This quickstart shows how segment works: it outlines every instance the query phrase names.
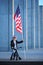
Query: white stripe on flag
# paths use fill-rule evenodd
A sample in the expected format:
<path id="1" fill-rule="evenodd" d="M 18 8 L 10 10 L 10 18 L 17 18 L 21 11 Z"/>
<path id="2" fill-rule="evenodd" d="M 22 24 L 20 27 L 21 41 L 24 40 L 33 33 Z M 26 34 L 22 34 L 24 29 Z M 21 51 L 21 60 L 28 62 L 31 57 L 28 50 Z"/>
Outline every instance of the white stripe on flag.
<path id="1" fill-rule="evenodd" d="M 17 27 L 16 28 L 20 25 L 19 24 L 15 26 Z"/>
<path id="2" fill-rule="evenodd" d="M 17 24 L 21 24 L 20 20 L 19 22 L 18 20 L 16 23 L 17 26 Z"/>
<path id="3" fill-rule="evenodd" d="M 15 28 L 18 29 L 16 30 L 22 33 L 22 29 L 21 31 L 19 28 Z"/>
<path id="4" fill-rule="evenodd" d="M 17 20 L 21 20 L 21 17 L 15 17 L 15 22 Z"/>

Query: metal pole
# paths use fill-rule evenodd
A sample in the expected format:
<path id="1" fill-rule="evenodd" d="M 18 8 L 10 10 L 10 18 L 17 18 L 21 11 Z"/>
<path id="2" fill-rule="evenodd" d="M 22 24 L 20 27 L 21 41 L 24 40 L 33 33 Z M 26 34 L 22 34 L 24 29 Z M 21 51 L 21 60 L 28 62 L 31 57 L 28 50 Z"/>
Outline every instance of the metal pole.
<path id="1" fill-rule="evenodd" d="M 34 50 L 35 48 L 35 0 L 34 1 Z"/>
<path id="2" fill-rule="evenodd" d="M 12 36 L 14 36 L 14 17 L 13 19 L 14 15 L 14 0 L 12 0 Z"/>
<path id="3" fill-rule="evenodd" d="M 27 21 L 28 23 L 27 19 L 28 21 L 27 16 L 27 0 L 26 1 L 26 50 L 28 50 L 28 29 L 27 31 L 28 27 L 28 24 Z"/>
<path id="4" fill-rule="evenodd" d="M 39 48 L 40 50 L 40 8 L 38 6 L 38 13 L 39 11 L 38 16 L 39 18 L 38 18 L 39 30 L 39 34 L 38 32 L 39 37 L 38 35 L 39 39 Z"/>

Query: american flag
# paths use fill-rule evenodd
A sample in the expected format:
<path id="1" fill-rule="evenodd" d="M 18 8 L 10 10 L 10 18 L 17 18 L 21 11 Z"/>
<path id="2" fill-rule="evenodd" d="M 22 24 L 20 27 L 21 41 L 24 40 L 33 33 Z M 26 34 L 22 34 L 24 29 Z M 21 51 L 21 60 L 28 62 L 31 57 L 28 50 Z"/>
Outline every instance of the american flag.
<path id="1" fill-rule="evenodd" d="M 16 30 L 21 33 L 22 33 L 22 22 L 20 12 L 19 6 L 18 6 L 14 15 L 14 19 L 16 23 Z"/>

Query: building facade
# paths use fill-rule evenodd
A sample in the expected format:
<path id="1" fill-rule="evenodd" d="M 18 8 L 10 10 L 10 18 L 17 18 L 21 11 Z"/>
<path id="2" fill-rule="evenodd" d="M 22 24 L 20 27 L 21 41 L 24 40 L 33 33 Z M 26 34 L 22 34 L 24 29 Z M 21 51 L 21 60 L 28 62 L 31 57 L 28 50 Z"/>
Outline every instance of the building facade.
<path id="1" fill-rule="evenodd" d="M 24 42 L 23 44 L 17 46 L 22 46 L 22 49 L 33 49 L 31 48 L 35 49 L 33 48 L 39 48 L 39 35 L 38 36 L 39 32 L 39 26 L 38 22 L 39 24 L 39 19 L 37 18 L 39 18 L 38 14 L 40 13 L 38 13 L 39 9 L 38 11 L 39 7 L 39 0 L 22 0 L 22 3 L 21 0 L 16 0 L 18 1 L 14 0 L 14 14 L 19 3 L 20 11 L 22 19 L 23 32 L 23 36 Z M 1 41 L 0 46 L 1 49 L 0 50 L 1 51 L 4 49 L 2 48 L 7 48 L 5 49 L 4 50 L 8 51 L 9 49 L 10 51 L 10 42 L 12 38 L 12 0 L 6 0 L 8 1 L 4 0 L 5 1 L 1 0 L 0 1 L 0 6 L 1 4 L 0 11 L 0 20 L 1 18 L 0 22 L 1 20 L 0 29 L 0 35 L 1 33 L 0 38 L 0 43 Z M 16 30 L 15 26 L 16 26 L 14 21 L 14 35 L 16 35 L 18 40 L 21 40 L 22 38 L 22 34 L 18 33 Z M 42 10 L 41 7 L 40 8 L 40 12 Z M 41 41 L 40 42 L 41 45 Z M 2 4 L 3 4 L 3 5 L 2 6 Z M 40 24 L 41 26 L 41 23 Z M 41 30 L 40 31 L 41 33 Z M 19 38 L 18 39 L 18 37 L 19 37 Z M 40 39 L 41 40 L 41 37 Z M 43 43 L 43 42 L 42 41 L 42 43 Z M 42 12 L 43 12 L 43 11 L 42 11 Z"/>
<path id="2" fill-rule="evenodd" d="M 39 0 L 21 0 L 23 1 L 19 0 L 14 0 L 14 14 L 15 14 L 18 4 L 19 4 L 20 11 L 22 19 L 23 33 L 23 34 L 19 34 L 21 33 L 17 32 L 15 26 L 16 28 L 15 20 L 14 23 L 14 35 L 17 36 L 17 40 L 21 40 L 24 39 L 24 42 L 21 44 L 19 45 L 18 43 L 18 47 L 22 47 L 22 49 L 19 48 L 18 50 L 20 51 L 20 54 L 22 50 L 22 54 L 20 55 L 24 55 L 25 58 L 25 55 L 28 59 L 28 57 L 33 58 L 31 54 L 33 53 L 35 55 L 36 53 L 36 56 L 33 57 L 39 58 L 37 57 L 43 58 L 43 57 L 40 56 L 40 53 L 38 57 L 37 56 L 38 53 L 36 52 L 42 53 L 43 47 L 43 6 L 39 6 Z M 6 50 L 6 52 L 11 52 L 10 42 L 12 39 L 12 24 L 13 20 L 12 15 L 13 10 L 12 6 L 13 4 L 12 0 L 0 0 L 0 54 L 2 52 L 3 54 Z M 40 52 L 39 49 L 40 49 L 42 48 L 42 49 Z M 28 51 L 29 53 L 30 54 L 27 53 Z M 1 57 L 2 57 L 4 56 L 0 56 Z M 23 39 L 22 36 L 23 35 Z M 5 54 L 7 55 L 7 53 Z M 9 56 L 5 56 L 7 57 Z"/>

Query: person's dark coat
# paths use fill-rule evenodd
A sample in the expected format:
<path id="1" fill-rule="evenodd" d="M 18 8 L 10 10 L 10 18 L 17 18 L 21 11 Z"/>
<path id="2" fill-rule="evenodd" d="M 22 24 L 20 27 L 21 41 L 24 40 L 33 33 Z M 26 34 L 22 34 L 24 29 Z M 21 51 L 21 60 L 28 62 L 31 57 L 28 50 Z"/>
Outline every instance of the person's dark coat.
<path id="1" fill-rule="evenodd" d="M 13 48 L 13 50 L 15 45 L 13 40 L 11 40 L 11 48 Z M 16 47 L 17 45 L 18 44 L 23 43 L 23 39 L 22 41 L 17 41 L 16 39 Z"/>

